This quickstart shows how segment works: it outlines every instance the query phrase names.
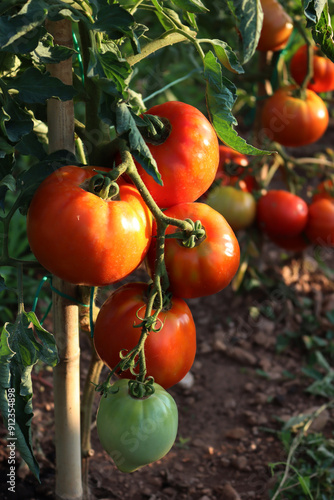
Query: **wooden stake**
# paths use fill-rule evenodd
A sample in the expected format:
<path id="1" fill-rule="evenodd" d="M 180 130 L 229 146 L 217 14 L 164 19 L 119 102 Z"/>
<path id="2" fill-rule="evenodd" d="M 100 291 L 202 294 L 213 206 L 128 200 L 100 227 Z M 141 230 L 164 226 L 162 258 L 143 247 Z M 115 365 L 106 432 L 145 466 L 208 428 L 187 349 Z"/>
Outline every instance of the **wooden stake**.
<path id="1" fill-rule="evenodd" d="M 55 434 L 56 458 L 56 500 L 82 500 L 81 455 L 80 430 L 80 368 L 79 323 L 78 306 L 75 300 L 77 293 L 77 287 L 54 277 L 53 284 L 60 293 L 53 293 L 54 333 L 59 353 L 60 361 L 54 370 Z M 56 99 L 50 99 L 47 107 L 49 135 L 49 152 L 66 149 L 74 154 L 74 112 L 73 101 L 67 101 L 63 102 Z M 53 35 L 55 44 L 72 46 L 72 35 L 71 22 L 67 20 L 53 22 L 47 22 L 46 26 L 49 32 Z M 51 74 L 67 84 L 72 84 L 72 63 L 71 59 L 46 67 Z M 63 295 L 72 296 L 73 300 L 66 299 Z"/>

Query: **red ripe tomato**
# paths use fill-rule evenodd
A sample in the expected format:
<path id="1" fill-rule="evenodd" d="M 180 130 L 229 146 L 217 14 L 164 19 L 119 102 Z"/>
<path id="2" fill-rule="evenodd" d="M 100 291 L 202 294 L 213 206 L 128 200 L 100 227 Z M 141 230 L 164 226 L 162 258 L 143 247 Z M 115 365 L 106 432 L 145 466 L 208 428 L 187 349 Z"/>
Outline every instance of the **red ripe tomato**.
<path id="1" fill-rule="evenodd" d="M 190 369 L 194 361 L 196 350 L 196 330 L 193 318 L 189 308 L 185 301 L 173 296 L 170 309 L 162 311 L 159 315 L 155 328 L 163 328 L 159 331 L 151 331 L 145 342 L 145 353 L 147 372 L 147 376 L 152 376 L 157 383 L 166 389 L 174 385 L 182 379 Z M 98 314 L 94 330 L 94 345 L 99 356 L 106 365 L 112 370 L 121 360 L 119 356 L 120 351 L 125 350 L 129 351 L 137 345 L 141 334 L 141 328 L 135 328 L 140 322 L 136 314 L 143 318 L 145 313 L 146 297 L 148 287 L 147 283 L 128 283 L 112 293 L 102 306 Z M 117 373 L 121 378 L 136 378 L 128 371 Z"/>
<path id="2" fill-rule="evenodd" d="M 292 20 L 280 3 L 275 0 L 261 0 L 261 3 L 263 11 L 263 24 L 260 37 L 257 48 L 260 51 L 277 51 L 284 48 L 292 32 L 293 28 Z"/>
<path id="3" fill-rule="evenodd" d="M 327 199 L 334 200 L 334 184 L 332 180 L 331 179 L 327 179 L 318 185 L 312 199 L 312 201 L 316 201 L 320 199 L 326 198 Z"/>
<path id="4" fill-rule="evenodd" d="M 187 248 L 175 238 L 165 239 L 165 261 L 170 283 L 170 291 L 176 296 L 186 298 L 194 298 L 214 294 L 226 287 L 230 282 L 238 269 L 240 258 L 240 248 L 235 234 L 223 216 L 207 205 L 202 203 L 183 203 L 170 208 L 164 212 L 167 216 L 184 220 L 188 218 L 194 221 L 200 220 L 206 231 L 206 238 L 193 248 Z M 153 238 L 147 257 L 149 270 L 153 275 L 156 250 L 156 240 Z M 170 234 L 180 230 L 174 226 L 168 226 L 166 234 Z M 153 235 L 157 234 L 155 221 L 153 227 Z"/>
<path id="5" fill-rule="evenodd" d="M 302 198 L 287 191 L 281 190 L 271 190 L 259 199 L 257 205 L 257 218 L 258 224 L 261 230 L 270 236 L 279 236 L 287 238 L 294 237 L 301 233 L 306 227 L 308 215 L 308 207 L 306 203 Z"/>
<path id="6" fill-rule="evenodd" d="M 300 252 L 306 249 L 310 243 L 304 233 L 301 233 L 294 236 L 289 237 L 283 236 L 271 235 L 270 238 L 276 245 L 286 250 L 296 252 Z"/>
<path id="7" fill-rule="evenodd" d="M 309 207 L 309 217 L 305 232 L 310 241 L 315 244 L 322 246 L 334 246 L 334 200 L 323 198 L 311 203 Z"/>
<path id="8" fill-rule="evenodd" d="M 138 171 L 157 204 L 161 207 L 169 207 L 178 203 L 195 201 L 208 189 L 214 180 L 218 166 L 219 158 L 218 140 L 212 125 L 200 111 L 191 105 L 175 101 L 155 106 L 148 110 L 147 114 L 159 116 L 169 120 L 171 128 L 170 134 L 164 143 L 159 145 L 147 144 L 156 162 L 163 181 L 162 187 L 136 162 Z"/>
<path id="9" fill-rule="evenodd" d="M 309 144 L 315 142 L 323 135 L 327 128 L 329 119 L 328 110 L 323 100 L 312 90 L 306 89 L 306 99 L 304 100 L 298 97 L 294 97 L 293 92 L 295 87 L 289 86 L 280 88 L 265 102 L 262 112 L 262 124 L 264 133 L 272 140 L 289 147 L 297 147 Z"/>
<path id="10" fill-rule="evenodd" d="M 206 203 L 222 215 L 223 215 L 234 231 L 247 228 L 254 222 L 256 215 L 256 201 L 251 193 L 242 191 L 230 186 L 216 186 L 209 192 Z"/>
<path id="11" fill-rule="evenodd" d="M 38 261 L 51 273 L 68 282 L 90 286 L 101 286 L 116 282 L 132 272 L 144 259 L 151 240 L 152 216 L 136 188 L 131 185 L 120 185 L 119 199 L 107 201 L 85 190 L 85 183 L 96 174 L 94 167 L 65 166 L 57 170 L 45 179 L 37 190 L 29 208 L 27 218 L 27 234 L 31 249 Z"/>
<path id="12" fill-rule="evenodd" d="M 313 59 L 313 75 L 307 87 L 317 93 L 330 91 L 334 90 L 334 64 L 331 60 L 324 56 L 318 55 L 320 51 L 317 47 L 313 47 L 314 52 Z M 290 72 L 297 84 L 301 85 L 307 73 L 307 45 L 305 44 L 298 49 L 293 56 L 290 62 Z"/>

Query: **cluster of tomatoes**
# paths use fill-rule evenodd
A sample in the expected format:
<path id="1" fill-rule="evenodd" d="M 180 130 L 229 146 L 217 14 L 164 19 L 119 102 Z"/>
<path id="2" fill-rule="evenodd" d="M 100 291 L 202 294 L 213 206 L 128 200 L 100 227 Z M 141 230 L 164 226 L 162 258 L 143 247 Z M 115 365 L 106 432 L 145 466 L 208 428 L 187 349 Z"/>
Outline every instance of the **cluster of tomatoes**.
<path id="1" fill-rule="evenodd" d="M 334 90 L 334 63 L 326 57 L 322 55 L 319 49 L 315 47 L 312 48 L 313 52 L 312 62 L 313 74 L 304 92 L 299 88 L 303 83 L 308 71 L 308 47 L 306 43 L 297 49 L 290 62 L 290 72 L 292 79 L 297 83 L 278 88 L 266 101 L 262 111 L 262 133 L 283 146 L 292 147 L 303 146 L 317 141 L 325 132 L 328 126 L 329 116 L 325 101 L 317 94 Z M 259 51 L 277 51 L 285 48 L 293 29 L 293 23 L 290 17 L 284 10 L 281 4 L 274 0 L 261 0 L 264 15 L 263 26 L 258 46 Z"/>
<path id="2" fill-rule="evenodd" d="M 185 299 L 216 293 L 230 283 L 239 266 L 240 252 L 238 241 L 232 229 L 223 216 L 206 204 L 195 201 L 209 188 L 215 178 L 219 161 L 219 148 L 217 136 L 212 126 L 202 113 L 192 106 L 178 102 L 168 102 L 150 109 L 148 113 L 168 120 L 170 133 L 162 144 L 148 144 L 164 183 L 161 187 L 139 164 L 136 168 L 148 192 L 163 216 L 169 218 L 164 243 L 164 259 L 169 283 L 168 292 L 172 297 L 159 312 L 145 342 L 145 354 L 147 377 L 153 377 L 152 394 L 136 398 L 127 388 L 132 379 L 137 379 L 137 370 L 114 371 L 120 377 L 110 388 L 106 397 L 101 399 L 97 417 L 97 428 L 101 443 L 121 471 L 130 472 L 165 455 L 171 447 L 176 437 L 178 416 L 175 401 L 165 390 L 181 380 L 192 367 L 196 350 L 196 330 L 193 318 Z M 157 252 L 157 237 L 158 224 L 135 185 L 121 178 L 106 193 L 101 187 L 110 169 L 95 167 L 64 166 L 45 179 L 37 190 L 30 205 L 27 217 L 27 234 L 32 251 L 40 263 L 50 272 L 68 282 L 89 286 L 103 286 L 120 281 L 146 260 L 149 274 L 154 277 Z M 94 343 L 97 353 L 111 370 L 117 368 L 126 354 L 136 347 L 141 337 L 141 326 L 146 310 L 150 287 L 148 283 L 137 282 L 124 285 L 115 290 L 102 306 L 97 317 L 94 330 Z M 184 244 L 182 237 L 173 237 L 176 232 L 180 235 L 180 227 L 172 224 L 174 220 L 190 222 L 202 228 L 201 237 Z M 181 232 L 187 242 L 189 236 Z"/>
<path id="3" fill-rule="evenodd" d="M 205 199 L 208 204 L 223 215 L 234 230 L 245 229 L 256 222 L 259 229 L 264 233 L 277 245 L 287 250 L 296 251 L 301 251 L 311 244 L 322 246 L 334 246 L 334 186 L 332 180 L 328 179 L 318 185 L 310 203 L 306 203 L 301 197 L 284 190 L 270 190 L 256 201 L 252 193 L 258 189 L 255 177 L 251 175 L 248 158 L 244 155 L 225 146 L 220 146 L 220 164 L 216 176 L 215 182 L 206 195 Z"/>

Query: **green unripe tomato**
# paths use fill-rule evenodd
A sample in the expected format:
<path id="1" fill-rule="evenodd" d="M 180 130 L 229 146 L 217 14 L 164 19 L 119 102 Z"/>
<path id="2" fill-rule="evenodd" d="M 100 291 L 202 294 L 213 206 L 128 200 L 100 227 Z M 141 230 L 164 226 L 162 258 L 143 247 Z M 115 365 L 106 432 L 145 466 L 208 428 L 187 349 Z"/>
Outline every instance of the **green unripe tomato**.
<path id="1" fill-rule="evenodd" d="M 250 226 L 254 222 L 256 214 L 256 203 L 255 199 L 251 193 L 242 191 L 230 186 L 215 186 L 209 193 L 206 202 L 210 206 L 222 215 L 223 215 L 234 231 L 235 230 L 244 229 Z"/>
<path id="2" fill-rule="evenodd" d="M 135 398 L 129 394 L 128 379 L 120 379 L 115 382 L 107 396 L 101 398 L 97 414 L 97 431 L 102 446 L 111 457 L 119 470 L 123 472 L 132 472 L 150 463 L 157 461 L 167 454 L 173 445 L 176 438 L 178 426 L 178 412 L 176 404 L 171 395 L 157 383 L 153 384 L 155 390 L 154 394 L 144 398 Z"/>

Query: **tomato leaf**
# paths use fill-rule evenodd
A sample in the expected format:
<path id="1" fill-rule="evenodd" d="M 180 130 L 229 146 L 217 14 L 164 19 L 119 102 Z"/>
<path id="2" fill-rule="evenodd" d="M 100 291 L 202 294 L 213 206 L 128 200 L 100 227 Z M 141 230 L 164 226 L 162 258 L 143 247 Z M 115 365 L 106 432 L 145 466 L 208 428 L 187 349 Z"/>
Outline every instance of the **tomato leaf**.
<path id="1" fill-rule="evenodd" d="M 239 74 L 244 73 L 244 69 L 239 62 L 237 57 L 231 48 L 226 42 L 217 39 L 213 39 L 209 41 L 213 46 L 215 53 L 219 60 L 226 68 L 231 70 Z"/>
<path id="2" fill-rule="evenodd" d="M 23 102 L 31 104 L 34 103 L 43 103 L 48 99 L 52 97 L 65 101 L 72 99 L 76 93 L 73 87 L 62 82 L 57 78 L 53 77 L 48 73 L 43 73 L 34 67 L 26 69 L 26 70 L 16 78 L 5 78 L 3 79 L 6 84 L 8 89 L 16 89 L 19 93 L 19 97 Z"/>
<path id="3" fill-rule="evenodd" d="M 40 160 L 42 160 L 46 155 L 46 153 L 43 144 L 39 141 L 37 136 L 34 132 L 30 132 L 30 133 L 26 135 L 16 144 L 15 149 L 23 155 L 34 156 Z"/>
<path id="4" fill-rule="evenodd" d="M 104 6 L 100 5 L 100 7 L 97 13 L 95 22 L 93 26 L 94 30 L 98 31 L 102 31 L 106 33 L 110 39 L 114 40 L 119 38 L 125 35 L 130 36 L 132 32 L 131 27 L 134 23 L 134 19 L 132 15 L 118 4 L 114 4 L 110 5 L 106 0 L 102 3 L 106 4 Z"/>
<path id="5" fill-rule="evenodd" d="M 319 17 L 315 14 L 314 16 L 307 16 L 306 10 L 305 12 L 308 22 L 308 26 L 311 26 L 312 30 L 312 35 L 314 40 L 320 47 L 322 51 L 330 60 L 334 62 L 334 48 L 333 31 L 327 3 L 325 3 L 324 7 Z"/>
<path id="6" fill-rule="evenodd" d="M 103 53 L 98 52 L 91 50 L 87 76 L 94 79 L 95 84 L 104 92 L 108 94 L 120 97 L 128 97 L 126 92 L 128 82 L 132 73 L 132 70 L 130 66 L 122 57 L 116 45 L 109 43 L 108 46 L 109 50 Z"/>
<path id="7" fill-rule="evenodd" d="M 260 37 L 263 21 L 263 12 L 260 0 L 236 0 L 234 1 L 228 0 L 228 6 L 235 17 L 238 23 L 241 36 L 243 53 L 243 63 L 248 62 L 254 54 Z"/>
<path id="8" fill-rule="evenodd" d="M 14 192 L 16 189 L 16 183 L 15 179 L 12 175 L 8 174 L 1 180 L 0 181 L 0 187 L 5 186 L 11 191 Z"/>
<path id="9" fill-rule="evenodd" d="M 0 127 L 5 136 L 12 142 L 17 142 L 25 135 L 30 133 L 33 128 L 33 122 L 32 117 L 25 109 L 21 108 L 17 102 L 6 90 L 2 84 L 1 88 L 3 92 L 3 105 L 0 111 Z"/>
<path id="10" fill-rule="evenodd" d="M 218 136 L 225 144 L 242 153 L 250 155 L 259 155 L 270 154 L 273 152 L 260 150 L 250 145 L 242 138 L 236 132 L 233 127 L 237 122 L 232 113 L 232 109 L 236 99 L 235 85 L 226 78 L 222 76 L 221 66 L 212 52 L 208 52 L 205 57 L 204 62 L 204 76 L 207 82 L 206 93 L 206 97 L 207 105 L 211 120 Z"/>
<path id="11" fill-rule="evenodd" d="M 136 160 L 140 163 L 147 173 L 151 175 L 158 184 L 163 185 L 162 181 L 156 162 L 152 156 L 150 151 L 136 125 L 135 119 L 132 115 L 131 111 L 125 103 L 120 103 L 116 106 L 115 121 L 116 119 L 115 126 L 118 136 L 126 140 L 130 151 Z"/>
<path id="12" fill-rule="evenodd" d="M 172 3 L 184 10 L 193 13 L 198 13 L 207 12 L 210 10 L 200 1 L 202 0 L 172 0 Z"/>
<path id="13" fill-rule="evenodd" d="M 53 43 L 53 37 L 48 33 L 39 41 L 38 45 L 32 54 L 32 58 L 37 62 L 41 64 L 55 64 L 62 61 L 67 59 L 77 52 L 73 49 L 68 47 L 58 45 L 54 46 Z"/>
<path id="14" fill-rule="evenodd" d="M 34 313 L 22 311 L 14 324 L 6 323 L 2 329 L 0 341 L 0 409 L 9 434 L 7 443 L 18 449 L 21 455 L 35 476 L 39 479 L 39 467 L 32 450 L 31 420 L 33 416 L 32 401 L 33 391 L 32 387 L 31 374 L 32 369 L 39 359 L 51 366 L 55 366 L 58 361 L 57 347 L 53 335 L 43 329 Z M 15 411 L 15 420 L 13 416 L 13 407 Z"/>
<path id="15" fill-rule="evenodd" d="M 28 0 L 17 14 L 10 16 L 4 16 L 0 17 L 0 48 L 11 52 L 20 53 L 26 53 L 35 49 L 42 31 L 45 32 L 45 29 L 41 27 L 47 16 L 49 6 L 42 0 Z"/>
<path id="16" fill-rule="evenodd" d="M 80 165 L 71 151 L 64 150 L 60 150 L 44 157 L 44 159 L 19 175 L 17 181 L 17 189 L 21 191 L 20 196 L 20 211 L 24 214 L 26 213 L 31 200 L 36 190 L 42 181 L 49 175 L 59 168 L 65 165 Z"/>
<path id="17" fill-rule="evenodd" d="M 317 24 L 319 21 L 324 8 L 327 4 L 327 0 L 303 0 L 304 12 L 307 22 L 307 28 L 311 25 Z"/>

